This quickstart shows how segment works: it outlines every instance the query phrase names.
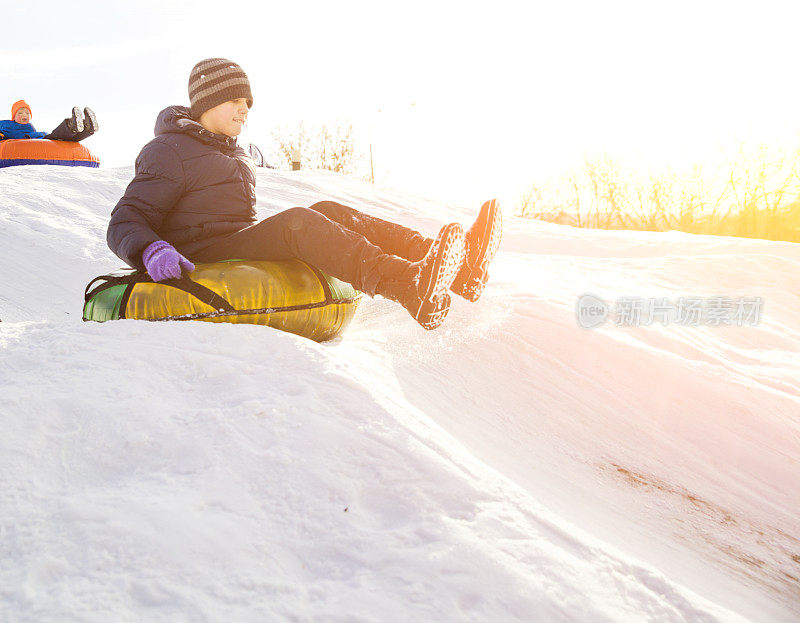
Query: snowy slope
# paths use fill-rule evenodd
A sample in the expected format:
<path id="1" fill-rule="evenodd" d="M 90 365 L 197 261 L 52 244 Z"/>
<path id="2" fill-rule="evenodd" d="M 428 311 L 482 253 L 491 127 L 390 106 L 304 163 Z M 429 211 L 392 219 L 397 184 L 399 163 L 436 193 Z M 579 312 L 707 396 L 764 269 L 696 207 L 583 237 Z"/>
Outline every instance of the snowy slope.
<path id="1" fill-rule="evenodd" d="M 800 245 L 674 234 L 588 231 L 506 217 L 506 235 L 488 289 L 478 304 L 457 301 L 443 328 L 426 333 L 390 301 L 366 299 L 345 337 L 323 345 L 266 328 L 205 323 L 80 322 L 83 287 L 91 278 L 121 265 L 105 246 L 105 222 L 133 171 L 33 167 L 0 170 L 0 423 L 0 621 L 430 620 L 653 621 L 796 621 L 800 616 L 800 300 Z M 432 233 L 446 219 L 468 223 L 478 206 L 446 206 L 326 173 L 260 171 L 258 195 L 260 214 L 332 198 Z M 612 301 L 620 297 L 761 296 L 765 311 L 758 327 L 577 327 L 574 304 L 587 291 Z"/>

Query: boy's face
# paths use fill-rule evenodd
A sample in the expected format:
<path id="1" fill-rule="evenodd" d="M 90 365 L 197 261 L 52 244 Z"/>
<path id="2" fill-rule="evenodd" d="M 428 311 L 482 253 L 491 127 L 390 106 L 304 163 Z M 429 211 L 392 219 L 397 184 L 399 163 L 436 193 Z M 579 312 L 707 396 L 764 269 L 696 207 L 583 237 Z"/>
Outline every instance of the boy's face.
<path id="1" fill-rule="evenodd" d="M 230 100 L 218 105 L 202 114 L 199 121 L 204 128 L 210 131 L 219 134 L 223 134 L 232 137 L 238 136 L 241 132 L 246 121 L 249 110 L 246 98 L 238 98 L 240 99 Z"/>
<path id="2" fill-rule="evenodd" d="M 20 124 L 25 124 L 29 123 L 31 118 L 31 114 L 28 109 L 23 107 L 18 110 L 14 117 L 13 121 Z"/>

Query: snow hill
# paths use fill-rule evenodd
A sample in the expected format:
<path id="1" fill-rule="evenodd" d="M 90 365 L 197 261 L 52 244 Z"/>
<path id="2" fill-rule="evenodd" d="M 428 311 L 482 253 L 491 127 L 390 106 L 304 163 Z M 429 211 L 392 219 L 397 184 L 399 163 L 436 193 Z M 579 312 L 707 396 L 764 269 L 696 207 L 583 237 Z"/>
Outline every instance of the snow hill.
<path id="1" fill-rule="evenodd" d="M 104 244 L 107 219 L 133 170 L 20 167 L 0 170 L 0 621 L 702 621 L 800 621 L 800 248 L 797 244 L 684 235 L 582 230 L 505 216 L 505 237 L 483 299 L 473 305 L 459 299 L 441 329 L 426 333 L 392 302 L 366 299 L 345 336 L 325 345 L 263 327 L 205 323 L 81 322 L 82 289 L 90 279 L 122 265 Z M 261 171 L 257 182 L 260 215 L 330 197 L 433 234 L 443 221 L 470 223 L 479 206 L 448 206 L 326 173 Z M 580 328 L 575 303 L 587 291 L 610 302 L 623 297 L 763 297 L 764 308 L 759 326 L 652 326 Z"/>

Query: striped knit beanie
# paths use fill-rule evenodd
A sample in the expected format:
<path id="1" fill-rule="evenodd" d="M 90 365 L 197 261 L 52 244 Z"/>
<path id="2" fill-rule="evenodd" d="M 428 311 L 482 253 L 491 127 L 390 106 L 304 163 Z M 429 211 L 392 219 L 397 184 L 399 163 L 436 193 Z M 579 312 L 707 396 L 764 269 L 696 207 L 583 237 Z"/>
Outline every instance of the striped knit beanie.
<path id="1" fill-rule="evenodd" d="M 188 88 L 192 115 L 195 119 L 200 117 L 206 111 L 220 104 L 233 99 L 246 98 L 248 107 L 252 107 L 253 101 L 248 77 L 239 65 L 229 60 L 222 58 L 210 58 L 201 61 L 194 66 L 189 78 Z"/>

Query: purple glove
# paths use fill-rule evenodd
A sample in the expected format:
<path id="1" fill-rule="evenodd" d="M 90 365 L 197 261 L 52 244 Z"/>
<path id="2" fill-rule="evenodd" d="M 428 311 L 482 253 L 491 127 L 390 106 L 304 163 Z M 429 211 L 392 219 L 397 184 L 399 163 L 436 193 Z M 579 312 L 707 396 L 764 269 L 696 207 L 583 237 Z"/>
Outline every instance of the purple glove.
<path id="1" fill-rule="evenodd" d="M 188 272 L 192 272 L 195 268 L 194 264 L 181 255 L 174 247 L 165 241 L 159 240 L 152 243 L 143 251 L 142 260 L 149 275 L 156 282 L 171 278 L 179 279 L 182 275 L 182 268 Z"/>

